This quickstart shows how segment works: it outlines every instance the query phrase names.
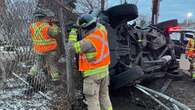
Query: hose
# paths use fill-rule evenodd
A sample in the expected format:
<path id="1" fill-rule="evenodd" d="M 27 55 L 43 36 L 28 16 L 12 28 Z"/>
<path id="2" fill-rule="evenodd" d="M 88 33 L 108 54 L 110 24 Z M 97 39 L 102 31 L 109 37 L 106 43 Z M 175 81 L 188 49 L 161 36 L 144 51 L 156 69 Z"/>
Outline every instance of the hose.
<path id="1" fill-rule="evenodd" d="M 138 84 L 136 84 L 135 87 L 140 90 L 141 89 L 152 93 L 163 98 L 168 101 L 172 103 L 176 106 L 177 106 L 183 110 L 193 110 L 191 109 L 187 106 L 180 102 L 166 95 L 156 91 L 148 88 L 140 85 Z"/>
<path id="2" fill-rule="evenodd" d="M 159 100 L 153 96 L 148 92 L 145 90 L 141 88 L 139 88 L 135 87 L 150 97 L 155 101 L 158 103 L 167 110 L 172 110 L 168 108 L 170 107 L 167 106 Z"/>

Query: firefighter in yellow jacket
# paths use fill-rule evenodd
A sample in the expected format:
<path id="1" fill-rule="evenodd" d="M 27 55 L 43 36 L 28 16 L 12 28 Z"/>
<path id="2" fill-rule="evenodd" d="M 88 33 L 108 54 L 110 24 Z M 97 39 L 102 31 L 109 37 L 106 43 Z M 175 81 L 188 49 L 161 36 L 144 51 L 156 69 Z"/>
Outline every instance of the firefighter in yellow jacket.
<path id="1" fill-rule="evenodd" d="M 192 67 L 191 72 L 191 76 L 193 81 L 195 81 L 195 39 L 194 38 L 190 38 L 187 45 L 186 50 L 186 55 L 190 58 L 191 64 L 191 69 Z"/>
<path id="2" fill-rule="evenodd" d="M 31 34 L 32 43 L 34 51 L 36 55 L 36 61 L 35 65 L 31 68 L 27 81 L 33 85 L 36 84 L 36 86 L 40 86 L 45 83 L 46 83 L 47 78 L 44 72 L 44 68 L 48 67 L 47 68 L 47 70 L 52 81 L 56 81 L 59 80 L 59 75 L 60 75 L 57 63 L 58 61 L 59 55 L 57 54 L 58 44 L 56 40 L 56 36 L 59 36 L 60 30 L 56 24 L 54 22 L 54 14 L 51 10 L 47 9 L 38 9 L 34 14 L 36 21 L 33 23 L 31 23 L 29 30 Z"/>
<path id="3" fill-rule="evenodd" d="M 84 78 L 83 83 L 83 93 L 85 97 L 87 105 L 88 105 L 88 110 L 112 110 L 112 107 L 111 102 L 109 96 L 109 92 L 108 88 L 109 82 L 109 73 L 110 55 L 108 41 L 107 36 L 107 32 L 104 26 L 96 22 L 96 18 L 95 18 L 88 14 L 86 14 L 80 17 L 79 17 L 77 21 L 77 25 L 81 27 L 85 34 L 83 35 L 83 39 L 79 41 L 77 41 L 77 29 L 73 28 L 71 30 L 69 34 L 69 41 L 74 43 L 73 44 L 72 49 L 77 53 L 79 54 L 79 70 L 82 74 Z"/>

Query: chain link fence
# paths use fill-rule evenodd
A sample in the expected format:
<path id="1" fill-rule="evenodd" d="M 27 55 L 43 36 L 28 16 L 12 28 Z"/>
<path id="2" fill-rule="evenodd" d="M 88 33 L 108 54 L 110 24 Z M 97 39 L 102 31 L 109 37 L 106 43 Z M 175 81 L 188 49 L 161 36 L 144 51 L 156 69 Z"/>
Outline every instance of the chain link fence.
<path id="1" fill-rule="evenodd" d="M 36 6 L 36 3 L 35 5 L 31 5 L 27 2 L 14 2 L 11 0 L 6 0 L 5 3 L 0 19 L 0 50 L 1 58 L 0 56 L 1 70 L 1 84 L 10 78 L 12 72 L 18 73 L 18 72 L 22 73 L 28 71 L 27 69 L 34 60 L 34 56 L 33 52 L 31 48 L 31 41 L 30 37 L 28 33 L 28 25 L 31 21 L 30 17 L 32 14 Z"/>
<path id="2" fill-rule="evenodd" d="M 71 105 L 73 104 L 66 92 L 66 87 L 67 85 L 65 80 L 66 75 L 64 74 L 60 77 L 64 80 L 58 85 L 53 85 L 49 80 L 47 83 L 46 92 L 42 91 L 38 91 L 30 97 L 23 92 L 31 88 L 26 81 L 27 75 L 29 73 L 30 69 L 35 63 L 35 54 L 32 48 L 31 37 L 29 34 L 28 28 L 33 19 L 32 18 L 33 12 L 36 10 L 37 6 L 40 6 L 39 2 L 45 0 L 30 0 L 26 1 L 14 0 L 5 0 L 2 10 L 0 18 L 0 109 L 11 110 L 19 110 L 17 109 L 23 110 L 30 109 L 34 110 L 35 109 L 46 110 L 51 109 L 64 110 L 68 110 L 72 109 Z M 63 73 L 65 73 L 65 64 L 60 64 L 59 68 L 60 67 Z M 80 91 L 74 90 L 76 96 L 82 96 Z M 60 12 L 55 12 L 58 17 Z M 82 109 L 78 103 L 79 107 L 76 109 Z M 59 4 L 54 4 L 60 8 Z"/>

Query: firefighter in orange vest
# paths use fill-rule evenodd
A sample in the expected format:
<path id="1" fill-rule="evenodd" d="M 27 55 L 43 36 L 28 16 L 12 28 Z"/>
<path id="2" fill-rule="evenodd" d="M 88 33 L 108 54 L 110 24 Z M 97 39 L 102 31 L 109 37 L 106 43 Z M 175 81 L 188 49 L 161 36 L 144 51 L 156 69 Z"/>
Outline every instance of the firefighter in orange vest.
<path id="1" fill-rule="evenodd" d="M 58 45 L 56 36 L 60 37 L 59 36 L 60 30 L 58 26 L 54 23 L 54 14 L 51 10 L 47 9 L 38 9 L 34 14 L 36 20 L 35 22 L 30 24 L 30 26 L 29 30 L 31 34 L 32 42 L 34 51 L 36 55 L 36 61 L 35 65 L 31 68 L 27 81 L 32 84 L 33 87 L 36 87 L 41 86 L 38 88 L 41 88 L 46 83 L 48 76 L 47 78 L 46 71 L 43 69 L 47 67 L 47 70 L 51 79 L 51 80 L 55 82 L 59 80 L 59 76 L 60 74 L 59 69 L 57 64 L 59 56 L 58 52 L 57 54 Z"/>
<path id="2" fill-rule="evenodd" d="M 77 29 L 73 28 L 71 30 L 69 34 L 69 42 L 72 42 L 72 50 L 79 54 L 79 71 L 81 71 L 83 78 L 84 76 L 83 83 L 83 93 L 85 97 L 86 101 L 86 103 L 88 106 L 88 110 L 112 110 L 112 105 L 109 96 L 109 92 L 108 88 L 109 82 L 109 73 L 110 55 L 106 29 L 103 25 L 96 22 L 96 18 L 92 17 L 90 14 L 86 14 L 78 18 L 77 23 L 78 26 L 81 27 L 82 31 L 84 32 L 83 39 L 79 41 L 77 41 Z"/>
<path id="3" fill-rule="evenodd" d="M 192 67 L 191 72 L 191 76 L 193 81 L 195 81 L 195 40 L 192 36 L 192 38 L 190 38 L 186 47 L 186 55 L 190 58 L 191 62 L 191 69 Z"/>

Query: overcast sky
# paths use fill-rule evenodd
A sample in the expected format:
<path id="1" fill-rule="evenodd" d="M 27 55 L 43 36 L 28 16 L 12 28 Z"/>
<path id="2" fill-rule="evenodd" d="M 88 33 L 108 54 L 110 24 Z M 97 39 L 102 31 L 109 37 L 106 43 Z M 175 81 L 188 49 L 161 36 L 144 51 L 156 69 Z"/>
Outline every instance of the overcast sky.
<path id="1" fill-rule="evenodd" d="M 186 17 L 188 12 L 192 12 L 193 14 L 191 20 L 192 18 L 194 22 L 195 20 L 195 0 L 163 0 L 161 1 L 160 12 L 160 21 L 163 21 L 171 19 L 175 19 L 175 18 L 179 20 L 181 23 L 185 18 L 186 20 Z M 152 0 L 139 0 L 138 4 L 139 14 L 147 15 L 151 16 L 151 9 L 152 5 L 151 7 Z M 116 5 L 120 3 L 120 0 L 110 0 L 109 4 L 112 5 Z M 131 1 L 133 0 L 129 0 Z"/>

